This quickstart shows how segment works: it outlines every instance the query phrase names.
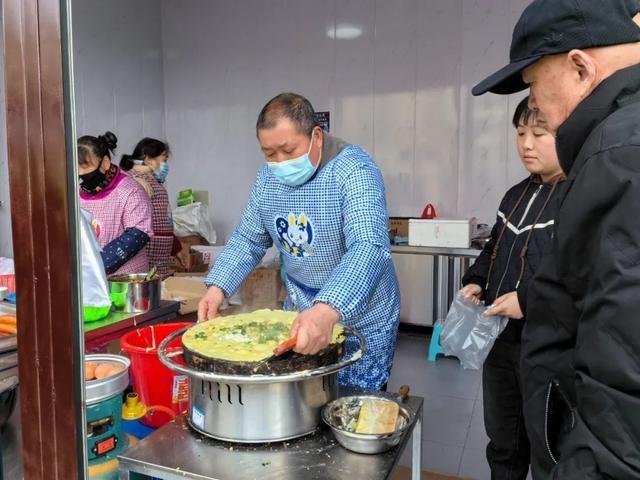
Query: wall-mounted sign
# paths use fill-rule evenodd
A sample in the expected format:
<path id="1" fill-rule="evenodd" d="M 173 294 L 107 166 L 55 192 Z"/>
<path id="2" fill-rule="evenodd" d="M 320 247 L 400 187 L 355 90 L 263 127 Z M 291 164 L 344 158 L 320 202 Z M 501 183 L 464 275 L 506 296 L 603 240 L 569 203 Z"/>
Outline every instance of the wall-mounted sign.
<path id="1" fill-rule="evenodd" d="M 324 112 L 315 112 L 315 118 L 316 122 L 321 128 L 327 132 L 330 132 L 330 114 L 329 110 Z"/>

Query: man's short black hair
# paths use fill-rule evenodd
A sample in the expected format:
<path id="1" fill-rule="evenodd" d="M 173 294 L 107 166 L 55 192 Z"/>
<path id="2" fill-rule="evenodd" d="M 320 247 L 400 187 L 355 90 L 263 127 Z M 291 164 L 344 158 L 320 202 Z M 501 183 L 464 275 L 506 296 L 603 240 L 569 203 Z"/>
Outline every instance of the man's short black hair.
<path id="1" fill-rule="evenodd" d="M 317 124 L 315 118 L 315 113 L 313 107 L 309 101 L 301 95 L 289 92 L 285 92 L 278 95 L 270 100 L 262 109 L 258 117 L 256 125 L 256 134 L 260 130 L 274 128 L 280 119 L 285 118 L 289 119 L 295 126 L 297 131 L 310 137 L 314 128 Z"/>
<path id="2" fill-rule="evenodd" d="M 532 109 L 528 106 L 529 96 L 527 96 L 520 102 L 516 108 L 512 121 L 513 126 L 516 128 L 521 125 L 528 125 L 530 121 L 536 122 L 538 112 L 536 109 Z"/>

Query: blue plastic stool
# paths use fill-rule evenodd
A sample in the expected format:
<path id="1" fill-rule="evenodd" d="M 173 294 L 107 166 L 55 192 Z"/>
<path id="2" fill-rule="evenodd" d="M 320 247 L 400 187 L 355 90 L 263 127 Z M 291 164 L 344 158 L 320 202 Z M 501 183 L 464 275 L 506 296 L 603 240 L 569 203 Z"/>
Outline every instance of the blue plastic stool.
<path id="1" fill-rule="evenodd" d="M 440 335 L 443 328 L 443 321 L 437 321 L 434 325 L 431 339 L 428 352 L 428 361 L 435 362 L 438 354 L 443 354 L 444 356 L 444 351 L 440 343 Z"/>

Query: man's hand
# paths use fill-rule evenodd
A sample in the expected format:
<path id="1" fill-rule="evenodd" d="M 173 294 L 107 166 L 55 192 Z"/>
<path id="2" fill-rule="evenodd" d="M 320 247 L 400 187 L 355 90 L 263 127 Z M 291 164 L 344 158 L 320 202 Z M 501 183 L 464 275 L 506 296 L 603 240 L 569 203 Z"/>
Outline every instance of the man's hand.
<path id="1" fill-rule="evenodd" d="M 483 316 L 496 316 L 501 315 L 513 319 L 522 319 L 524 315 L 521 310 L 516 291 L 514 291 L 503 295 L 495 300 L 492 308 L 486 310 Z"/>
<path id="2" fill-rule="evenodd" d="M 294 351 L 303 354 L 314 355 L 330 344 L 333 334 L 333 328 L 340 318 L 340 314 L 327 304 L 319 303 L 300 313 L 295 320 L 290 333 L 291 337 L 297 336 L 297 342 Z"/>
<path id="3" fill-rule="evenodd" d="M 225 298 L 224 292 L 219 287 L 211 286 L 205 295 L 200 301 L 198 307 L 198 322 L 200 322 L 215 318 L 218 314 L 219 310 L 223 303 Z"/>
<path id="4" fill-rule="evenodd" d="M 463 294 L 464 299 L 475 304 L 479 304 L 481 300 L 480 296 L 482 293 L 482 289 L 479 285 L 475 284 L 469 284 L 464 287 L 459 291 Z"/>

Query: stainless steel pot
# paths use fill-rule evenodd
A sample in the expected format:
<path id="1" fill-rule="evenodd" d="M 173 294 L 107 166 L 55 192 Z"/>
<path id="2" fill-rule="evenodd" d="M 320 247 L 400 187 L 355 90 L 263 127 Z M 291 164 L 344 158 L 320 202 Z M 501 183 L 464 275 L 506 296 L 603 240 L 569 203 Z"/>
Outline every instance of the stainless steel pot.
<path id="1" fill-rule="evenodd" d="M 160 306 L 161 292 L 161 280 L 157 278 L 150 280 L 146 280 L 146 274 L 129 274 L 125 275 L 117 275 L 108 277 L 110 294 L 110 298 L 116 311 L 127 313 L 144 313 L 157 308 Z"/>
<path id="2" fill-rule="evenodd" d="M 121 394 L 127 387 L 129 383 L 129 368 L 131 364 L 129 359 L 120 355 L 104 354 L 93 354 L 89 355 L 85 355 L 85 362 L 91 362 L 98 363 L 105 362 L 116 363 L 121 365 L 125 368 L 117 374 L 109 377 L 87 381 L 85 384 L 85 403 L 87 406 L 95 404 Z"/>
<path id="3" fill-rule="evenodd" d="M 337 397 L 337 372 L 358 361 L 366 351 L 366 341 L 358 331 L 345 327 L 345 333 L 357 336 L 361 348 L 349 358 L 325 367 L 282 375 L 222 375 L 196 370 L 173 361 L 176 356 L 182 355 L 182 351 L 166 351 L 168 343 L 183 334 L 186 328 L 173 333 L 160 344 L 158 354 L 161 362 L 169 368 L 187 375 L 190 380 L 190 406 L 188 422 L 193 429 L 207 436 L 221 440 L 243 443 L 260 443 L 286 440 L 303 436 L 316 430 L 321 422 L 320 416 L 323 406 Z"/>

